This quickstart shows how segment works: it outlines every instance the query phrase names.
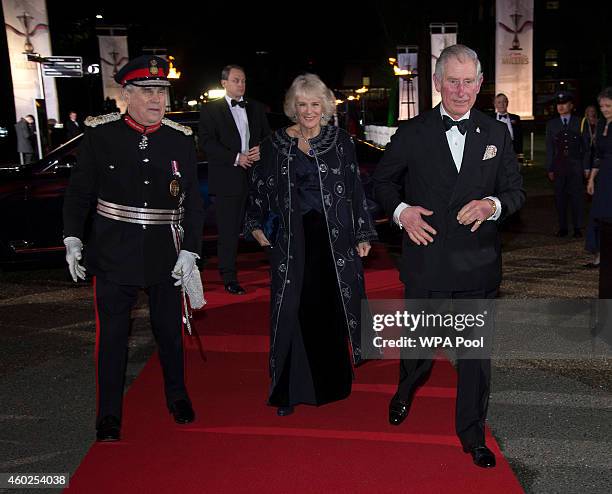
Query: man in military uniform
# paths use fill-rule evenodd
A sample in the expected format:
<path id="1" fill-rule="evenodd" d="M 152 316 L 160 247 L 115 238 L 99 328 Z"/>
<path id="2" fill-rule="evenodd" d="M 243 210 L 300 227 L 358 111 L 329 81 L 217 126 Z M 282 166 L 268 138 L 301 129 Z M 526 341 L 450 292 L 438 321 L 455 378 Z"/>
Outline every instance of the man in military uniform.
<path id="1" fill-rule="evenodd" d="M 96 314 L 97 416 L 97 441 L 115 441 L 119 439 L 130 314 L 140 288 L 148 293 L 152 329 L 159 347 L 159 356 L 163 372 L 167 405 L 176 422 L 180 424 L 192 422 L 195 416 L 184 382 L 181 283 L 194 271 L 200 253 L 203 222 L 203 206 L 198 183 L 195 149 L 191 130 L 165 118 L 168 63 L 156 56 L 142 56 L 129 62 L 116 74 L 115 79 L 123 87 L 122 96 L 128 105 L 125 115 L 115 113 L 87 119 L 85 135 L 64 201 L 64 226 L 66 257 L 73 280 L 85 279 L 85 269 L 92 274 Z M 94 203 L 96 210 L 84 252 L 82 253 L 86 219 Z M 84 253 L 85 266 L 79 264 Z"/>
<path id="2" fill-rule="evenodd" d="M 554 183 L 555 199 L 559 222 L 558 238 L 568 236 L 567 210 L 569 205 L 571 212 L 574 231 L 573 238 L 581 238 L 584 219 L 584 179 L 583 160 L 585 149 L 583 140 L 581 136 L 579 118 L 573 115 L 573 95 L 568 92 L 559 92 L 556 96 L 556 105 L 559 116 L 548 121 L 546 127 L 546 145 L 548 178 Z"/>

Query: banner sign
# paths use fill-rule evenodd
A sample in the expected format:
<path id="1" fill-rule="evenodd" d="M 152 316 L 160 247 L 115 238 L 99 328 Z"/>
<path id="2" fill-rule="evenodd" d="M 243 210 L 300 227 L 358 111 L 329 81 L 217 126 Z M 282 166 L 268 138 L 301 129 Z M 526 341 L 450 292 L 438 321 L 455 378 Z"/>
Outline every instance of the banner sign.
<path id="1" fill-rule="evenodd" d="M 457 23 L 430 23 L 431 43 L 431 73 L 432 77 L 431 81 L 432 97 L 432 108 L 439 104 L 441 100 L 440 94 L 436 91 L 433 79 L 436 64 L 439 56 L 443 49 L 457 43 Z"/>
<path id="2" fill-rule="evenodd" d="M 418 87 L 418 77 L 417 73 L 418 65 L 418 46 L 398 46 L 397 64 L 399 69 L 408 74 L 399 76 L 399 105 L 398 120 L 406 120 L 414 117 L 419 114 Z"/>
<path id="3" fill-rule="evenodd" d="M 127 36 L 119 35 L 99 35 L 100 65 L 102 77 L 103 94 L 105 99 L 107 98 L 114 99 L 121 112 L 125 112 L 126 108 L 126 104 L 121 99 L 121 86 L 114 81 L 114 76 L 128 61 L 128 53 Z"/>
<path id="4" fill-rule="evenodd" d="M 36 54 L 41 57 L 47 57 L 52 55 L 46 6 L 45 0 L 2 0 L 2 3 L 10 62 L 10 69 L 12 78 L 15 108 L 17 120 L 29 114 L 37 116 L 36 100 L 41 100 L 44 96 L 46 115 L 59 121 L 56 86 L 54 78 L 42 77 L 44 88 L 44 95 L 40 84 L 38 62 L 27 61 L 26 54 Z M 41 122 L 39 126 L 46 127 L 46 122 Z"/>
<path id="5" fill-rule="evenodd" d="M 533 15 L 534 9 L 533 0 L 496 0 L 496 52 L 495 89 L 496 93 L 505 93 L 509 100 L 509 110 L 523 118 L 533 118 Z"/>

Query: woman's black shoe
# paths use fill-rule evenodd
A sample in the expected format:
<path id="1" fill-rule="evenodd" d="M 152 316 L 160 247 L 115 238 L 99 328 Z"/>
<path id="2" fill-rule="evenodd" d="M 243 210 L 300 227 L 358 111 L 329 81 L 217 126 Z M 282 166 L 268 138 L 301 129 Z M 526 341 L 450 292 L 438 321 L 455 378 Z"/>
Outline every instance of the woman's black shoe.
<path id="1" fill-rule="evenodd" d="M 290 415 L 294 413 L 294 407 L 292 406 L 282 406 L 277 408 L 277 415 L 280 416 L 286 416 Z"/>
<path id="2" fill-rule="evenodd" d="M 99 442 L 111 442 L 120 440 L 120 421 L 116 416 L 109 415 L 102 418 L 99 423 L 97 427 L 96 440 Z"/>

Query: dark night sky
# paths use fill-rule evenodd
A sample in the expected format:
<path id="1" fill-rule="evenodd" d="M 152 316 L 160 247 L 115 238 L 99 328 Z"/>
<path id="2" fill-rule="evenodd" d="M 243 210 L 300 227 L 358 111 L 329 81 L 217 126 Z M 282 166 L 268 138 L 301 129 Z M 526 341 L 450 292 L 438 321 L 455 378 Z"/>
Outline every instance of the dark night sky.
<path id="1" fill-rule="evenodd" d="M 274 7 L 270 4 L 240 5 L 235 14 L 222 14 L 219 2 L 214 6 L 204 3 L 176 2 L 177 7 L 143 8 L 143 2 L 70 2 L 49 0 L 49 11 L 51 28 L 55 38 L 54 50 L 88 51 L 93 58 L 98 54 L 95 36 L 77 38 L 76 43 L 70 33 L 91 31 L 96 24 L 92 20 L 98 10 L 104 15 L 104 23 L 128 26 L 128 43 L 131 56 L 138 55 L 142 47 L 164 47 L 176 58 L 178 67 L 183 73 L 176 92 L 196 96 L 198 89 L 218 85 L 220 69 L 227 63 L 237 63 L 245 66 L 250 85 L 249 90 L 265 94 L 275 87 L 285 87 L 296 74 L 306 70 L 317 71 L 333 85 L 341 81 L 344 59 L 379 58 L 384 61 L 388 55 L 381 43 L 384 38 L 384 30 L 376 13 L 369 19 L 367 28 L 363 26 L 363 12 L 352 7 L 348 3 L 320 4 L 311 2 L 300 5 Z M 255 55 L 264 50 L 268 55 Z M 60 36 L 57 31 L 70 34 Z M 96 9 L 96 4 L 105 6 Z"/>
<path id="2" fill-rule="evenodd" d="M 397 43 L 426 45 L 429 22 L 462 21 L 466 36 L 479 21 L 491 14 L 492 0 L 469 1 L 469 9 L 462 6 L 467 2 L 448 2 L 448 7 L 440 8 L 441 3 L 380 1 L 368 5 L 346 2 L 263 3 L 237 4 L 232 12 L 222 13 L 222 4 L 179 2 L 160 8 L 147 8 L 143 2 L 83 2 L 47 0 L 55 53 L 81 55 L 95 59 L 98 45 L 94 33 L 96 12 L 102 12 L 105 23 L 127 25 L 130 55 L 139 55 L 141 47 L 165 47 L 176 59 L 182 77 L 175 85 L 175 94 L 195 98 L 199 90 L 218 85 L 220 69 L 227 63 L 238 63 L 246 68 L 249 94 L 278 109 L 284 92 L 295 75 L 305 71 L 317 72 L 330 87 L 342 87 L 346 63 L 372 67 L 392 78 L 386 59 L 394 54 Z M 65 92 L 68 98 L 76 93 L 72 88 Z M 60 82 L 64 85 L 75 85 L 71 82 Z M 264 50 L 267 55 L 256 55 Z"/>
<path id="3" fill-rule="evenodd" d="M 104 14 L 104 23 L 127 26 L 130 56 L 138 56 L 142 47 L 164 47 L 176 58 L 182 77 L 176 84 L 176 94 L 193 98 L 202 90 L 218 84 L 220 70 L 226 63 L 239 63 L 247 68 L 248 94 L 278 108 L 284 92 L 295 75 L 304 71 L 316 72 L 332 87 L 341 87 L 346 64 L 361 65 L 386 74 L 386 58 L 394 54 L 396 44 L 416 44 L 424 48 L 429 46 L 428 26 L 430 22 L 459 22 L 459 41 L 476 49 L 483 63 L 485 82 L 493 80 L 494 56 L 494 0 L 481 0 L 444 2 L 379 0 L 369 4 L 311 1 L 303 2 L 231 4 L 232 11 L 223 12 L 223 2 L 168 2 L 161 6 L 153 2 L 47 0 L 54 55 L 83 55 L 85 63 L 97 63 L 98 51 L 95 13 Z M 611 83 L 610 39 L 608 22 L 611 17 L 609 2 L 559 0 L 560 14 L 544 11 L 547 1 L 536 0 L 534 57 L 536 78 L 552 75 L 538 73 L 544 51 L 552 44 L 563 46 L 561 70 L 551 76 L 583 78 L 586 93 L 595 93 L 602 83 Z M 82 80 L 60 81 L 58 85 L 63 114 L 70 107 L 79 107 L 88 112 L 93 103 L 83 103 L 82 98 L 96 99 L 96 81 L 86 78 Z M 0 81 L 0 88 L 9 95 L 11 82 Z M 0 57 L 6 61 L 5 45 L 0 45 Z M 268 55 L 257 55 L 256 51 L 266 51 Z"/>

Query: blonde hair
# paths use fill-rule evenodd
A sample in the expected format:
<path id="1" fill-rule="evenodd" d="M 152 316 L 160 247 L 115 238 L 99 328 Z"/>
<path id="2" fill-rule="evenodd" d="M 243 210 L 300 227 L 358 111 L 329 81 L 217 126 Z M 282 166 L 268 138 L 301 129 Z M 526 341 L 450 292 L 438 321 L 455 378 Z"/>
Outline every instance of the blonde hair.
<path id="1" fill-rule="evenodd" d="M 297 122 L 296 111 L 296 100 L 299 96 L 320 99 L 322 108 L 322 124 L 326 125 L 336 112 L 335 97 L 333 93 L 316 74 L 306 74 L 300 75 L 295 78 L 286 94 L 284 102 L 284 114 L 295 123 Z"/>

